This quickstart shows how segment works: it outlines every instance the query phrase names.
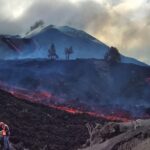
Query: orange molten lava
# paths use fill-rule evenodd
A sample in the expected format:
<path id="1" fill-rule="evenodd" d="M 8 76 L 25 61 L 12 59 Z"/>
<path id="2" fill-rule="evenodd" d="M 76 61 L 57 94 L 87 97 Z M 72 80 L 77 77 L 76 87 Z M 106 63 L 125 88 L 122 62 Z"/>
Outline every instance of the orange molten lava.
<path id="1" fill-rule="evenodd" d="M 38 103 L 43 104 L 50 107 L 60 110 L 65 111 L 72 114 L 87 114 L 91 116 L 103 118 L 103 119 L 111 121 L 121 121 L 126 122 L 131 120 L 131 118 L 130 117 L 126 117 L 119 115 L 116 114 L 112 115 L 108 115 L 98 112 L 99 113 L 94 112 L 90 112 L 84 111 L 77 109 L 64 106 L 60 105 L 61 104 L 65 101 L 63 100 L 65 99 L 59 98 L 50 93 L 46 91 L 33 92 L 23 89 L 13 88 L 3 84 L 0 84 L 0 89 L 4 90 L 10 93 L 14 96 L 20 99 L 23 99 L 28 100 L 34 103 Z"/>
<path id="2" fill-rule="evenodd" d="M 56 109 L 65 111 L 69 113 L 76 114 L 87 114 L 91 116 L 96 117 L 102 118 L 106 120 L 113 121 L 118 121 L 127 122 L 131 120 L 133 119 L 129 118 L 120 117 L 116 115 L 117 116 L 113 115 L 105 115 L 101 113 L 91 112 L 84 112 L 73 108 L 63 107 L 65 106 L 60 106 L 48 105 L 51 107 Z"/>

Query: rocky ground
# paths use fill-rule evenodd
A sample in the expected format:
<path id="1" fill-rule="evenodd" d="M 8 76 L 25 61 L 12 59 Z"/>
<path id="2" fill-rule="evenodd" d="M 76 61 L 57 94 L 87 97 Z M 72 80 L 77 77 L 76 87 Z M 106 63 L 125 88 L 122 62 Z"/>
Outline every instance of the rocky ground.
<path id="1" fill-rule="evenodd" d="M 66 112 L 41 105 L 28 102 L 28 101 L 16 98 L 4 91 L 0 91 L 0 120 L 8 124 L 10 128 L 11 132 L 10 141 L 13 148 L 12 150 L 22 150 L 26 149 L 31 150 L 79 150 L 149 150 L 150 142 L 150 120 L 139 120 L 127 122 L 109 122 L 105 120 L 87 115 L 88 114 L 70 114 Z"/>
<path id="2" fill-rule="evenodd" d="M 142 142 L 138 144 L 136 144 L 138 145 L 134 147 L 133 150 L 149 150 L 150 146 L 150 138 L 146 139 L 148 140 L 145 140 Z"/>
<path id="3" fill-rule="evenodd" d="M 11 132 L 10 140 L 13 146 L 17 150 L 22 150 L 25 148 L 31 150 L 39 150 L 43 149 L 48 150 L 75 150 L 83 145 L 88 137 L 88 133 L 85 124 L 88 122 L 92 123 L 97 122 L 104 122 L 104 120 L 88 116 L 89 115 L 83 114 L 81 115 L 71 114 L 51 108 L 36 104 L 31 103 L 24 100 L 21 100 L 14 97 L 6 92 L 0 91 L 0 121 L 2 121 L 9 125 Z"/>
<path id="4" fill-rule="evenodd" d="M 125 123 L 110 123 L 105 125 L 98 129 L 98 126 L 97 126 L 92 130 L 93 134 L 90 135 L 92 135 L 91 142 L 89 142 L 89 146 L 86 147 L 86 144 L 85 146 L 86 148 L 81 149 L 84 150 L 149 150 L 150 146 L 150 119 L 146 119 L 148 120 L 140 120 L 132 121 Z M 105 137 L 104 135 L 105 132 Z"/>

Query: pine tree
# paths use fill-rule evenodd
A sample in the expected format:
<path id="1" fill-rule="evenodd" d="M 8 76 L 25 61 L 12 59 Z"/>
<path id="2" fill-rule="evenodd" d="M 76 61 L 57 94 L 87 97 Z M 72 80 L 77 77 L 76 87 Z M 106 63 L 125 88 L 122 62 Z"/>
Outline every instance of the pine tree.
<path id="1" fill-rule="evenodd" d="M 58 56 L 56 53 L 56 49 L 54 44 L 53 43 L 48 51 L 48 56 L 51 60 L 55 60 L 59 57 Z"/>
<path id="2" fill-rule="evenodd" d="M 117 48 L 113 47 L 110 47 L 108 51 L 106 53 L 104 59 L 111 64 L 117 63 L 121 62 L 121 56 Z"/>

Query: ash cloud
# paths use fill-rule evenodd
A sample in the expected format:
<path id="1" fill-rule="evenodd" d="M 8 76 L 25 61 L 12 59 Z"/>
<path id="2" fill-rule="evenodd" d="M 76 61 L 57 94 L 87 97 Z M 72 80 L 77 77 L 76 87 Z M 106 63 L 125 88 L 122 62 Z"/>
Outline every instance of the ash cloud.
<path id="1" fill-rule="evenodd" d="M 150 46 L 149 42 L 150 36 L 150 0 L 140 0 L 136 3 L 135 0 L 99 0 L 99 2 L 95 0 L 81 0 L 75 3 L 74 3 L 69 0 L 41 0 L 27 0 L 25 4 L 20 2 L 14 9 L 14 11 L 12 14 L 12 9 L 8 9 L 7 5 L 11 0 L 0 0 L 1 7 L 0 12 L 0 25 L 1 23 L 0 31 L 1 33 L 10 34 L 16 34 L 26 32 L 35 21 L 42 19 L 46 24 L 63 25 L 68 25 L 80 29 L 84 30 L 91 34 L 95 36 L 102 41 L 109 45 L 117 46 L 123 54 L 135 57 L 150 64 L 149 55 L 150 57 Z M 23 11 L 19 16 L 18 14 L 21 7 Z M 19 0 L 13 0 L 17 2 Z M 15 6 L 14 2 L 13 4 L 14 8 Z"/>

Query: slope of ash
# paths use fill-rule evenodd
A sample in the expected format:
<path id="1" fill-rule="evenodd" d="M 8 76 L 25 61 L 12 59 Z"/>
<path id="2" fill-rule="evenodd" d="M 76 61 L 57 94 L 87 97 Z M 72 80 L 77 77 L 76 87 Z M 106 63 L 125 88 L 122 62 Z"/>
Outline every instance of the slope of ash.
<path id="1" fill-rule="evenodd" d="M 10 94 L 4 91 L 0 91 L 0 120 L 8 124 L 10 128 L 11 132 L 10 140 L 13 146 L 17 150 L 22 150 L 26 148 L 30 150 L 38 150 L 42 149 L 49 150 L 75 150 L 79 147 L 85 142 L 88 137 L 88 134 L 85 125 L 88 122 L 93 123 L 94 121 L 103 123 L 105 121 L 85 114 L 70 114 L 60 110 L 43 106 L 38 104 L 34 104 L 14 97 Z"/>
<path id="2" fill-rule="evenodd" d="M 137 120 L 136 120 L 124 123 L 116 123 L 112 122 L 107 124 L 103 126 L 96 124 L 96 126 L 94 128 L 88 124 L 87 126 L 89 130 L 90 136 L 90 137 L 85 144 L 82 146 L 87 148 L 82 148 L 79 150 L 149 150 L 150 145 L 149 140 L 150 142 L 150 119 L 144 120 L 139 119 Z"/>
<path id="3" fill-rule="evenodd" d="M 144 67 L 136 65 L 130 64 L 124 64 L 122 63 L 114 65 L 110 65 L 103 60 L 87 59 L 86 60 L 82 59 L 67 61 L 51 61 L 47 59 L 32 59 L 30 60 L 0 61 L 0 79 L 1 83 L 0 87 L 3 89 L 4 84 L 8 85 L 7 86 L 7 90 L 9 90 L 16 95 L 24 95 L 26 99 L 30 99 L 38 101 L 47 105 L 54 104 L 72 107 L 101 113 L 114 114 L 120 114 L 142 118 L 150 115 L 149 107 L 150 109 L 150 67 L 148 66 Z M 125 114 L 120 110 L 124 110 Z"/>

